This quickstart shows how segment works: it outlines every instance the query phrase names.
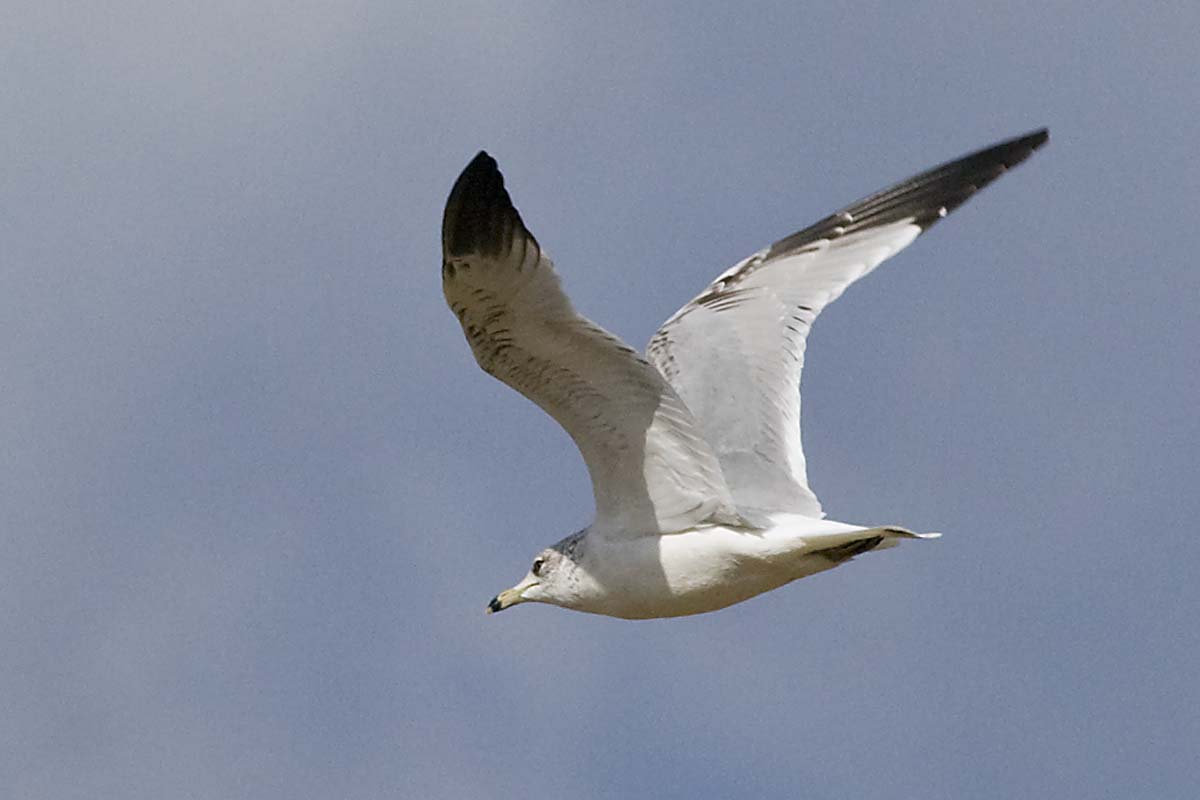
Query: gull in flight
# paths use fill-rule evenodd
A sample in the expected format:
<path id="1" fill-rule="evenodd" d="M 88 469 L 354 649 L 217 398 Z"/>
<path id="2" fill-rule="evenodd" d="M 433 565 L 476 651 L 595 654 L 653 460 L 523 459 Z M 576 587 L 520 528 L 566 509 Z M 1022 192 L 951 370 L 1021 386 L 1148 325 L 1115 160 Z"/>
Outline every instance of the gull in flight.
<path id="1" fill-rule="evenodd" d="M 489 602 L 489 613 L 529 601 L 629 619 L 671 617 L 714 611 L 907 539 L 936 538 L 891 526 L 867 527 L 828 520 L 809 486 L 801 443 L 799 386 L 808 332 L 819 313 L 843 291 L 1049 140 L 1044 128 L 948 162 L 867 197 L 754 254 L 724 272 L 657 329 L 643 355 L 574 310 L 548 257 L 514 208 L 494 159 L 481 151 L 457 178 L 446 204 L 442 228 L 444 293 L 481 368 L 532 400 L 564 428 L 579 448 L 592 479 L 596 515 L 593 524 L 538 553 L 524 579 Z"/>

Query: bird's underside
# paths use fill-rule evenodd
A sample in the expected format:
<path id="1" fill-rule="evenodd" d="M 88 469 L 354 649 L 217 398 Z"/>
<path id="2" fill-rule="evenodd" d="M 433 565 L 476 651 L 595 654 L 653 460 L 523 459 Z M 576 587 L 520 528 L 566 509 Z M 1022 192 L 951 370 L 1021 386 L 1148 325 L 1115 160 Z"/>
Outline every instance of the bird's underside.
<path id="1" fill-rule="evenodd" d="M 615 616 L 665 616 L 709 610 L 723 590 L 734 602 L 912 535 L 900 529 L 851 526 L 827 521 L 809 484 L 800 433 L 800 381 L 808 332 L 821 311 L 851 284 L 900 250 L 1048 140 L 1042 129 L 953 160 L 863 199 L 735 264 L 667 320 L 652 337 L 644 356 L 575 311 L 551 262 L 514 208 L 494 160 L 483 151 L 463 170 L 448 199 L 443 222 L 443 287 L 480 367 L 535 402 L 561 425 L 578 445 L 592 479 L 597 519 L 560 559 L 545 550 L 524 582 L 493 600 L 493 610 L 530 599 Z"/>

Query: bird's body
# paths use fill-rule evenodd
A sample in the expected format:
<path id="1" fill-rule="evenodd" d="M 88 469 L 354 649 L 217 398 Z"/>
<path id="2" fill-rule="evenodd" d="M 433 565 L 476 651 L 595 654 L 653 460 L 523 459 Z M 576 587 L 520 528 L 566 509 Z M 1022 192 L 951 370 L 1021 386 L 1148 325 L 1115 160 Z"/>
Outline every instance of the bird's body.
<path id="1" fill-rule="evenodd" d="M 540 553 L 525 580 L 493 599 L 489 611 L 532 600 L 622 618 L 670 617 L 714 611 L 908 538 L 935 538 L 894 527 L 865 527 L 827 520 L 809 484 L 800 438 L 800 382 L 808 330 L 822 309 L 845 289 L 1048 140 L 1041 130 L 944 164 L 866 198 L 754 254 L 725 272 L 661 326 L 642 355 L 573 310 L 552 264 L 511 203 L 494 160 L 481 152 L 461 174 L 448 199 L 443 224 L 443 289 L 481 367 L 534 401 L 562 425 L 578 446 L 591 474 L 597 514 L 594 524 Z"/>
<path id="2" fill-rule="evenodd" d="M 895 528 L 874 529 L 784 512 L 766 515 L 756 527 L 736 527 L 718 524 L 697 526 L 680 532 L 629 537 L 623 531 L 609 536 L 603 530 L 588 529 L 555 545 L 561 551 L 572 549 L 572 557 L 559 568 L 569 571 L 563 580 L 574 585 L 565 607 L 629 619 L 683 616 L 717 610 L 779 587 L 787 583 L 834 567 L 866 549 L 880 549 L 905 538 L 926 538 L 931 534 L 915 534 Z M 862 543 L 871 545 L 860 550 L 854 546 Z"/>

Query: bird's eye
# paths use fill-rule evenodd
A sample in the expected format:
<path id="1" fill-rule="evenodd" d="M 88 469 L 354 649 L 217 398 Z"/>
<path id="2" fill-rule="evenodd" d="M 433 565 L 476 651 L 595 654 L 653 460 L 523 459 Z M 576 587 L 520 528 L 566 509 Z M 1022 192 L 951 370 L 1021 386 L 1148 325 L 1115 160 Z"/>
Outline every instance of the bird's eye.
<path id="1" fill-rule="evenodd" d="M 543 558 L 537 558 L 533 563 L 531 568 L 531 572 L 536 576 L 540 576 L 540 572 L 545 563 Z"/>

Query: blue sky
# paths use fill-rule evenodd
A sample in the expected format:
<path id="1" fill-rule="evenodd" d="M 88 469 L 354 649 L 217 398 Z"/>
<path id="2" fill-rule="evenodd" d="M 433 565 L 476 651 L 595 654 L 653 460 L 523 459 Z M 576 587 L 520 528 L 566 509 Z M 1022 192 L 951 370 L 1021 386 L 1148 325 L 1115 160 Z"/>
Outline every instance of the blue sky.
<path id="1" fill-rule="evenodd" d="M 1200 297 L 1194 217 L 1200 205 L 1195 40 L 1200 14 L 1193 6 L 1025 3 L 989 10 L 942 3 L 825 6 L 693 4 L 118 3 L 13 5 L 0 32 L 0 141 L 3 145 L 0 460 L 0 794 L 27 798 L 708 797 L 1191 797 L 1200 778 L 1196 552 Z M 735 260 L 860 196 L 940 161 L 1045 124 L 1052 142 L 825 311 L 810 338 L 805 378 L 805 442 L 811 481 L 832 518 L 946 532 L 944 540 L 873 556 L 712 615 L 635 624 L 530 605 L 489 619 L 484 603 L 523 574 L 536 550 L 591 521 L 591 486 L 569 438 L 528 402 L 477 370 L 439 288 L 441 206 L 457 173 L 481 147 L 496 156 L 526 222 L 553 256 L 578 309 L 639 347 L 674 309 Z"/>

